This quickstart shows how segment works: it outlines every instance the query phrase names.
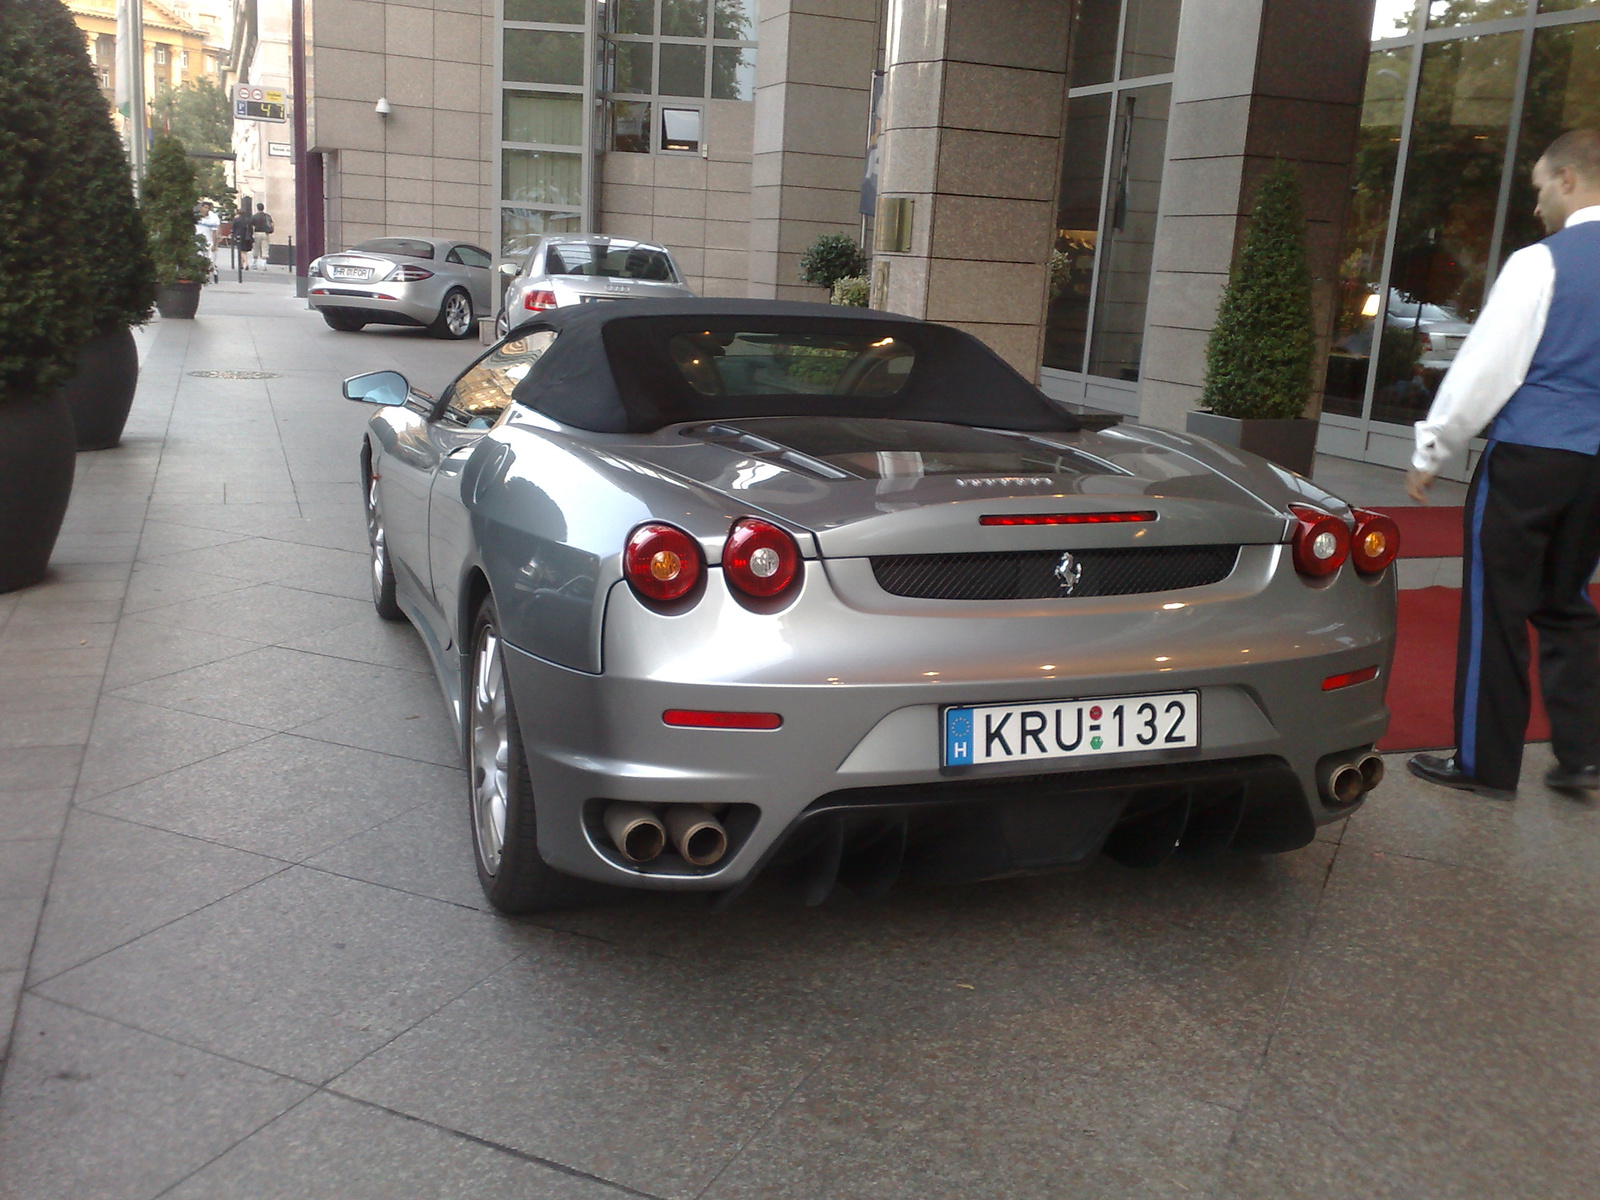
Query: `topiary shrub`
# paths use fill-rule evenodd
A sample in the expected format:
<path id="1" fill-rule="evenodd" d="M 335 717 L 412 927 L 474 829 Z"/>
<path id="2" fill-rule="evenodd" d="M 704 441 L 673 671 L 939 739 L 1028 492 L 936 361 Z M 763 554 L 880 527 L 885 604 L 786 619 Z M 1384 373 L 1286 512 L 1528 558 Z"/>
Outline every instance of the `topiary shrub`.
<path id="1" fill-rule="evenodd" d="M 1280 159 L 1262 180 L 1246 228 L 1242 249 L 1229 279 L 1207 347 L 1207 371 L 1201 401 L 1202 407 L 1221 416 L 1243 419 L 1287 419 L 1301 416 L 1311 395 L 1314 350 L 1310 271 L 1306 245 L 1306 227 L 1296 173 Z"/>
<path id="2" fill-rule="evenodd" d="M 851 275 L 836 280 L 832 287 L 830 301 L 833 305 L 855 307 L 869 307 L 870 281 L 866 275 Z"/>
<path id="3" fill-rule="evenodd" d="M 867 260 L 854 239 L 844 234 L 823 234 L 811 243 L 801 254 L 799 272 L 801 282 L 831 290 L 840 279 L 866 274 Z"/>
<path id="4" fill-rule="evenodd" d="M 195 172 L 180 141 L 168 135 L 155 139 L 149 158 L 141 192 L 141 205 L 157 280 L 163 284 L 182 282 L 205 282 L 209 277 L 209 263 L 201 253 L 194 229 L 194 216 L 199 198 Z"/>

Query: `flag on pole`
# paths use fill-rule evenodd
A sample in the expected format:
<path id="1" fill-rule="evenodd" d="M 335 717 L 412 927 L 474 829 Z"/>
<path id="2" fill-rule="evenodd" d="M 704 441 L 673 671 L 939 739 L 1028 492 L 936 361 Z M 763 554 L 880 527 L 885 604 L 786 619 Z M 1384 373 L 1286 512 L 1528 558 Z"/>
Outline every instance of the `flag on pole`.
<path id="1" fill-rule="evenodd" d="M 130 0 L 117 0 L 117 23 L 115 73 L 115 102 L 117 110 L 126 121 L 131 115 L 132 92 L 130 84 L 139 66 L 133 57 L 136 40 L 133 27 Z"/>

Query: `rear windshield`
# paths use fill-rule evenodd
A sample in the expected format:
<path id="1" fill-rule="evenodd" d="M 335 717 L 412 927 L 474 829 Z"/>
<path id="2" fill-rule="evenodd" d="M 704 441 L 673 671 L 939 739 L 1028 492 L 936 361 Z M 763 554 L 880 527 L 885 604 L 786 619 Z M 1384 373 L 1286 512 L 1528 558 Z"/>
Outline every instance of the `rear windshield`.
<path id="1" fill-rule="evenodd" d="M 949 474 L 972 475 L 1032 476 L 1082 472 L 1084 455 L 1020 435 L 939 423 L 877 419 L 753 418 L 740 422 L 740 429 L 772 440 L 862 478 L 902 478 Z M 1094 467 L 1103 471 L 1115 469 L 1097 461 Z"/>
<path id="2" fill-rule="evenodd" d="M 584 243 L 571 243 L 551 246 L 545 251 L 545 274 L 609 277 L 668 283 L 676 281 L 670 260 L 665 252 L 637 247 L 626 248 Z"/>
<path id="3" fill-rule="evenodd" d="M 702 395 L 779 395 L 790 394 L 892 397 L 902 389 L 915 361 L 915 350 L 909 342 L 876 332 L 848 335 L 708 331 L 678 334 L 667 342 L 673 362 L 691 388 Z"/>
<path id="4" fill-rule="evenodd" d="M 433 259 L 435 255 L 433 244 L 420 239 L 398 238 L 377 238 L 365 241 L 353 247 L 354 250 L 383 254 L 424 259 Z"/>

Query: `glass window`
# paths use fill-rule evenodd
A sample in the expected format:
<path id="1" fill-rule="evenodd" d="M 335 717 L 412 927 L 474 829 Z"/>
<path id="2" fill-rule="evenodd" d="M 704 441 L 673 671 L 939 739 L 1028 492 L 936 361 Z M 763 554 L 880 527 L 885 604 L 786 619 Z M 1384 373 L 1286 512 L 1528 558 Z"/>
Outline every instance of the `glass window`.
<path id="1" fill-rule="evenodd" d="M 583 145 L 583 100 L 581 95 L 568 93 L 547 93 L 507 90 L 504 95 L 502 141 L 565 145 Z"/>
<path id="2" fill-rule="evenodd" d="M 503 257 L 520 257 L 530 252 L 545 233 L 576 233 L 581 231 L 581 215 L 575 212 L 555 212 L 521 208 L 503 208 L 501 214 L 501 244 Z"/>
<path id="3" fill-rule="evenodd" d="M 509 82 L 549 83 L 582 86 L 584 71 L 584 33 L 506 28 L 504 32 L 504 79 Z"/>
<path id="4" fill-rule="evenodd" d="M 1083 367 L 1104 174 L 1104 154 L 1112 99 L 1109 93 L 1069 99 L 1064 135 L 1064 149 L 1054 244 L 1050 260 L 1050 297 L 1045 335 L 1044 366 L 1079 372 Z"/>
<path id="5" fill-rule="evenodd" d="M 883 398 L 899 392 L 914 362 L 914 350 L 909 344 L 874 334 L 851 336 L 769 333 L 715 333 L 674 335 L 667 344 L 673 360 L 691 387 L 702 395 L 833 394 Z"/>
<path id="6" fill-rule="evenodd" d="M 1138 380 L 1146 306 L 1150 279 L 1171 92 L 1170 85 L 1128 90 L 1118 94 L 1104 214 L 1104 244 L 1099 248 L 1096 299 L 1088 367 L 1088 373 L 1123 380 Z"/>
<path id="7" fill-rule="evenodd" d="M 1126 79 L 1149 75 L 1170 73 L 1174 66 L 1180 7 L 1179 0 L 1128 0 L 1124 27 L 1121 78 Z"/>
<path id="8" fill-rule="evenodd" d="M 671 151 L 698 152 L 700 147 L 701 123 L 701 111 L 696 109 L 672 108 L 662 107 L 662 132 L 661 149 Z"/>
<path id="9" fill-rule="evenodd" d="M 1375 41 L 1399 36 L 1411 31 L 1418 0 L 1376 0 L 1371 37 Z"/>
<path id="10" fill-rule="evenodd" d="M 1502 258 L 1545 237 L 1545 230 L 1533 213 L 1536 196 L 1529 179 L 1534 162 L 1557 136 L 1570 129 L 1600 127 L 1600 21 L 1541 29 L 1535 34 L 1509 207 L 1502 246 Z"/>
<path id="11" fill-rule="evenodd" d="M 654 91 L 652 66 L 653 46 L 647 42 L 616 42 L 613 48 L 613 70 L 612 91 L 627 94 L 648 94 Z"/>
<path id="12" fill-rule="evenodd" d="M 712 55 L 711 97 L 716 99 L 753 101 L 756 50 L 750 47 L 714 46 Z"/>
<path id="13" fill-rule="evenodd" d="M 508 149 L 502 149 L 502 200 L 553 205 L 577 205 L 581 203 L 582 156 L 576 153 Z"/>
<path id="14" fill-rule="evenodd" d="M 1538 8 L 1539 12 L 1565 11 L 1588 7 L 1600 6 L 1600 0 L 1540 0 Z"/>
<path id="15" fill-rule="evenodd" d="M 1353 168 L 1352 193 L 1346 219 L 1333 338 L 1326 371 L 1324 411 L 1350 416 L 1361 416 L 1378 306 L 1378 296 L 1404 112 L 1404 105 L 1413 52 L 1410 46 L 1371 53 Z"/>
<path id="16" fill-rule="evenodd" d="M 615 151 L 633 153 L 649 153 L 651 149 L 651 104 L 646 101 L 611 101 L 611 123 L 610 148 Z"/>
<path id="17" fill-rule="evenodd" d="M 662 43 L 660 49 L 660 70 L 659 93 L 663 95 L 694 97 L 706 96 L 706 47 L 702 45 L 689 45 Z"/>
<path id="18" fill-rule="evenodd" d="M 1391 299 L 1400 298 L 1402 304 L 1435 305 L 1451 315 L 1449 323 L 1429 322 L 1420 309 L 1386 310 L 1380 334 L 1372 418 L 1407 425 L 1425 415 L 1435 389 L 1482 303 L 1516 76 L 1520 32 L 1439 42 L 1424 47 L 1410 149 L 1391 259 Z"/>
<path id="19" fill-rule="evenodd" d="M 430 260 L 435 257 L 435 250 L 432 243 L 420 239 L 398 238 L 376 238 L 362 242 L 353 247 L 352 250 Z"/>
<path id="20" fill-rule="evenodd" d="M 664 251 L 639 246 L 584 242 L 553 245 L 546 250 L 544 269 L 546 274 L 635 279 L 668 283 L 677 281 L 670 258 Z"/>
<path id="21" fill-rule="evenodd" d="M 582 25 L 585 19 L 584 0 L 505 0 L 505 20 Z"/>
<path id="22" fill-rule="evenodd" d="M 1522 16 L 1526 13 L 1528 0 L 1429 0 L 1427 28 L 1455 26 L 1488 20 L 1495 20 Z"/>
<path id="23" fill-rule="evenodd" d="M 707 34 L 707 0 L 662 0 L 661 15 L 661 32 L 663 36 L 704 38 Z"/>
<path id="24" fill-rule="evenodd" d="M 463 244 L 456 247 L 454 252 L 462 263 L 470 267 L 487 268 L 492 267 L 492 257 L 484 250 L 478 247 Z"/>
<path id="25" fill-rule="evenodd" d="M 541 329 L 497 346 L 461 375 L 451 386 L 447 406 L 448 415 L 471 428 L 490 428 L 511 403 L 513 391 L 555 340 L 556 333 Z"/>
<path id="26" fill-rule="evenodd" d="M 741 41 L 756 41 L 756 0 L 713 0 L 714 18 L 714 36 L 719 39 Z"/>
<path id="27" fill-rule="evenodd" d="M 1073 13 L 1069 46 L 1068 87 L 1073 88 L 1112 81 L 1114 73 L 1121 0 L 1077 0 Z"/>
<path id="28" fill-rule="evenodd" d="M 615 31 L 619 33 L 649 35 L 654 34 L 654 0 L 612 0 L 615 17 Z"/>

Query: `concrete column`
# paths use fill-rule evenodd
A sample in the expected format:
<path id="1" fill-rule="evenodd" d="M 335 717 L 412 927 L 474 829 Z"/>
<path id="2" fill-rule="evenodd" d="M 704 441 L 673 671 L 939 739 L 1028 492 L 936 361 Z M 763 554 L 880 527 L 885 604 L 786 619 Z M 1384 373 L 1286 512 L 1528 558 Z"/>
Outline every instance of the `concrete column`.
<path id="1" fill-rule="evenodd" d="M 1187 412 L 1198 407 L 1205 370 L 1205 347 L 1257 182 L 1279 156 L 1296 165 L 1307 215 L 1318 345 L 1314 395 L 1307 415 L 1320 412 L 1321 390 L 1371 28 L 1373 0 L 1183 0 L 1167 147 L 1141 369 L 1140 420 L 1148 424 L 1181 429 Z"/>
<path id="2" fill-rule="evenodd" d="M 909 250 L 876 253 L 874 302 L 899 312 L 961 326 L 979 336 L 1030 379 L 1038 378 L 1063 122 L 1070 5 L 1054 0 L 890 0 L 886 105 L 879 196 L 911 200 Z"/>
<path id="3" fill-rule="evenodd" d="M 859 193 L 866 140 L 871 81 L 877 60 L 877 0 L 761 0 L 752 152 L 749 251 L 750 296 L 825 301 L 822 290 L 798 282 L 799 253 L 820 234 L 840 232 L 856 235 L 860 230 Z"/>

